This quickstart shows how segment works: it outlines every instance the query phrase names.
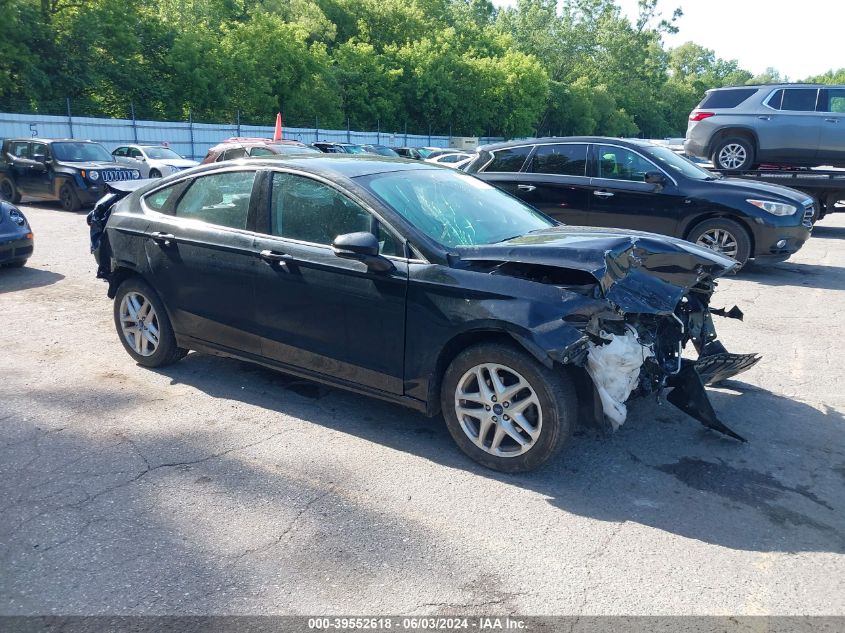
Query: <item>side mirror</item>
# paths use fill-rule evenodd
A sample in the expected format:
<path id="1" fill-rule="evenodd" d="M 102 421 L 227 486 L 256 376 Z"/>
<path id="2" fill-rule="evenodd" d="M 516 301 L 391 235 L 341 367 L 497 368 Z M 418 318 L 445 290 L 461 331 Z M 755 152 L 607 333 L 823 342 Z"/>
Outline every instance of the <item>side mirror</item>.
<path id="1" fill-rule="evenodd" d="M 338 236 L 333 242 L 332 248 L 335 255 L 342 258 L 358 260 L 367 265 L 368 269 L 378 272 L 387 272 L 394 268 L 393 264 L 387 259 L 379 254 L 379 244 L 374 234 L 367 232 L 356 232 Z"/>
<path id="2" fill-rule="evenodd" d="M 46 155 L 42 154 L 35 154 L 31 157 L 35 162 L 42 163 L 42 164 L 46 163 Z"/>
<path id="3" fill-rule="evenodd" d="M 652 184 L 662 186 L 666 184 L 666 178 L 662 172 L 656 171 L 650 171 L 645 174 L 645 183 Z"/>

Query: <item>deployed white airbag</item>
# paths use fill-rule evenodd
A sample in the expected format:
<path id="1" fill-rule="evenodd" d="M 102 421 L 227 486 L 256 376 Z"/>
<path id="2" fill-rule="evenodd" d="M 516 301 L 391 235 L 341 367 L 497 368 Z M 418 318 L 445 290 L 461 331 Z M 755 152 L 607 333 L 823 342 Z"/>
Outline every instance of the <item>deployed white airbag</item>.
<path id="1" fill-rule="evenodd" d="M 605 416 L 609 419 L 614 430 L 624 423 L 627 413 L 625 402 L 638 383 L 641 366 L 645 360 L 654 354 L 649 348 L 639 343 L 636 332 L 630 327 L 624 336 L 607 334 L 609 342 L 603 345 L 589 344 L 589 348 L 586 368 L 594 383 L 599 395 Z"/>

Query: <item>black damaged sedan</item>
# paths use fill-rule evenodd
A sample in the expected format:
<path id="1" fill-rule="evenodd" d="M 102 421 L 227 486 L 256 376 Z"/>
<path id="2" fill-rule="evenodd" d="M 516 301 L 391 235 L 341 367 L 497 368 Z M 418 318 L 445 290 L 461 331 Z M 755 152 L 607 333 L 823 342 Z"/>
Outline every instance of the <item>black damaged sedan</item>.
<path id="1" fill-rule="evenodd" d="M 328 155 L 218 163 L 149 183 L 116 183 L 89 216 L 98 276 L 108 281 L 117 332 L 125 349 L 141 366 L 156 367 L 177 361 L 192 350 L 234 357 L 412 407 L 431 416 L 442 411 L 453 439 L 466 454 L 484 465 L 507 473 L 532 469 L 549 459 L 566 442 L 577 422 L 591 419 L 618 427 L 625 419 L 628 397 L 670 390 L 668 400 L 716 431 L 742 439 L 719 420 L 703 386 L 753 366 L 758 357 L 728 353 L 717 340 L 711 315 L 741 317 L 739 310 L 709 309 L 717 278 L 736 267 L 736 261 L 687 242 L 651 234 L 619 230 L 565 226 L 475 177 L 424 163 L 373 156 L 353 157 Z M 690 341 L 699 354 L 695 362 L 680 356 Z"/>

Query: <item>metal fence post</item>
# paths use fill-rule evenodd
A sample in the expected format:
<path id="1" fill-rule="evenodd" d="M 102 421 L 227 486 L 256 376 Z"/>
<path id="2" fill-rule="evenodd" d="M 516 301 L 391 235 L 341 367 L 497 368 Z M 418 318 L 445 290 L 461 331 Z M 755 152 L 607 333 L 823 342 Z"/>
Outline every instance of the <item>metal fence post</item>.
<path id="1" fill-rule="evenodd" d="M 428 145 L 430 146 L 432 145 L 431 136 L 431 132 L 432 128 L 431 123 L 429 123 L 428 130 Z"/>
<path id="2" fill-rule="evenodd" d="M 74 139 L 73 124 L 71 110 L 71 102 L 68 96 L 66 99 L 67 112 L 69 132 L 69 137 Z"/>
<path id="3" fill-rule="evenodd" d="M 193 128 L 192 111 L 189 110 L 189 132 L 190 136 L 191 158 L 193 160 L 195 160 L 194 137 Z"/>
<path id="4" fill-rule="evenodd" d="M 449 135 L 448 146 L 451 147 L 452 145 L 452 140 L 453 136 L 452 129 L 452 125 L 450 122 L 449 129 Z"/>
<path id="5" fill-rule="evenodd" d="M 315 116 L 315 142 L 319 141 L 319 120 L 317 116 Z"/>
<path id="6" fill-rule="evenodd" d="M 377 144 L 380 145 L 380 119 L 377 119 Z"/>
<path id="7" fill-rule="evenodd" d="M 138 144 L 138 134 L 137 129 L 136 114 L 133 102 L 130 102 L 131 113 L 134 143 Z"/>
<path id="8" fill-rule="evenodd" d="M 404 141 L 403 145 L 407 147 L 408 142 L 407 125 L 407 119 L 404 124 Z"/>
<path id="9" fill-rule="evenodd" d="M 347 124 L 346 128 L 347 136 L 347 143 L 351 143 L 351 136 L 350 119 L 348 115 L 347 118 Z"/>
<path id="10" fill-rule="evenodd" d="M 236 108 L 236 119 L 237 131 L 236 136 L 238 137 L 242 136 L 241 135 L 240 110 Z"/>

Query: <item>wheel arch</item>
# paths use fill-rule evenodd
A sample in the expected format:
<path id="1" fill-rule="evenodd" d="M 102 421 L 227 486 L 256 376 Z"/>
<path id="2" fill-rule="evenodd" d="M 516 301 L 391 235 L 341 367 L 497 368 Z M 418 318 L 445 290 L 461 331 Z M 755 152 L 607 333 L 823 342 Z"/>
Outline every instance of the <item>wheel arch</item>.
<path id="1" fill-rule="evenodd" d="M 738 224 L 745 230 L 750 242 L 750 251 L 749 258 L 755 257 L 756 249 L 756 243 L 754 233 L 749 222 L 744 218 L 729 214 L 722 211 L 711 210 L 702 213 L 696 216 L 687 223 L 684 228 L 682 234 L 684 240 L 690 241 L 689 237 L 695 227 L 704 221 L 716 219 L 724 219 L 732 221 Z"/>

